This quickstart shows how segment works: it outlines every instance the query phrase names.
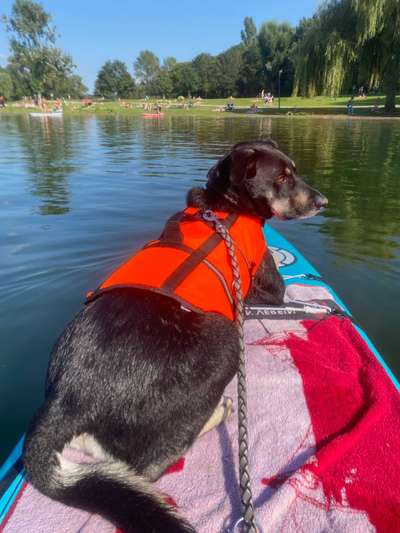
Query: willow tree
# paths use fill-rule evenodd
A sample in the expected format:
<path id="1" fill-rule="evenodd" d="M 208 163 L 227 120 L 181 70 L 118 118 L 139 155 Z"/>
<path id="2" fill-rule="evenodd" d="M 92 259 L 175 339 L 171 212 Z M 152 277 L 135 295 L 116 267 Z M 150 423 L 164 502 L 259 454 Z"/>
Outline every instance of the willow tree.
<path id="1" fill-rule="evenodd" d="M 350 90 L 355 83 L 362 83 L 372 87 L 381 85 L 386 95 L 386 110 L 393 111 L 395 107 L 395 96 L 399 78 L 400 56 L 400 2 L 396 0 L 331 0 L 323 5 L 311 19 L 302 22 L 295 49 L 296 76 L 294 93 L 306 95 L 325 94 L 332 96 Z"/>
<path id="2" fill-rule="evenodd" d="M 371 80 L 380 81 L 386 97 L 385 109 L 392 112 L 395 108 L 395 98 L 400 76 L 400 0 L 352 0 L 352 5 L 357 15 L 357 21 L 356 32 L 362 68 L 369 74 Z"/>
<path id="3" fill-rule="evenodd" d="M 357 67 L 357 61 L 355 33 L 356 16 L 350 0 L 334 0 L 323 5 L 311 19 L 301 21 L 295 37 L 294 60 L 296 66 L 294 92 L 301 95 L 313 96 L 323 94 L 334 96 L 347 89 L 346 82 L 348 80 L 349 70 L 354 71 Z"/>

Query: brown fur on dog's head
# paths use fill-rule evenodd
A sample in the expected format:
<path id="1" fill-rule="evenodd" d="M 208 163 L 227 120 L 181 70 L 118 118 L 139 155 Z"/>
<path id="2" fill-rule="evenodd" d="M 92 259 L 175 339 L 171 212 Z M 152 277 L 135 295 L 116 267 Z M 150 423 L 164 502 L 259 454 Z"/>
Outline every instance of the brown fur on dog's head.
<path id="1" fill-rule="evenodd" d="M 277 143 L 269 139 L 243 142 L 238 143 L 211 168 L 208 173 L 208 181 L 205 190 L 197 189 L 192 189 L 188 196 L 188 204 L 201 207 L 240 212 L 257 215 L 266 219 L 275 216 L 282 219 L 301 218 L 312 216 L 319 212 L 328 202 L 326 198 L 316 190 L 307 185 L 297 173 L 295 163 L 279 149 Z"/>

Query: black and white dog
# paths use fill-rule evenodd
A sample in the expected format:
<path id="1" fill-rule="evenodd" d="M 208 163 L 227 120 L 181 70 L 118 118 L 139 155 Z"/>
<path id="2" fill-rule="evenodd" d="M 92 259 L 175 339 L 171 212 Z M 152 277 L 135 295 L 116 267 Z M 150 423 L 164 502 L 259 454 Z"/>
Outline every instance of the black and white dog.
<path id="1" fill-rule="evenodd" d="M 56 500 L 103 516 L 126 533 L 167 532 L 194 532 L 193 528 L 166 503 L 151 484 L 190 447 L 198 436 L 219 424 L 231 409 L 231 403 L 223 399 L 223 391 L 238 370 L 238 334 L 234 323 L 220 314 L 188 312 L 174 299 L 147 290 L 125 287 L 111 290 L 89 303 L 71 322 L 55 344 L 48 369 L 44 403 L 31 423 L 26 437 L 23 462 L 29 479 L 38 490 Z M 206 187 L 193 189 L 188 193 L 188 205 L 218 211 L 242 213 L 268 219 L 273 216 L 288 219 L 312 216 L 328 203 L 326 198 L 308 185 L 298 176 L 294 162 L 270 140 L 237 143 L 210 171 Z M 283 301 L 284 285 L 268 249 L 247 296 L 247 302 L 279 304 Z M 66 446 L 82 449 L 98 459 L 96 463 L 78 465 L 67 460 L 61 453 Z"/>

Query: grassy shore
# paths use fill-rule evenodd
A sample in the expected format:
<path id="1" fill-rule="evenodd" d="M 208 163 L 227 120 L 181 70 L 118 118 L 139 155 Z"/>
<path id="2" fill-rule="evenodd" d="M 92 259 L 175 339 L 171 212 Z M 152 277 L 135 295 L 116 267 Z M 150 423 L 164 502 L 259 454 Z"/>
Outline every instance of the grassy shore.
<path id="1" fill-rule="evenodd" d="M 153 112 L 154 107 L 157 102 L 161 105 L 164 115 L 213 117 L 223 115 L 239 117 L 244 116 L 249 116 L 251 105 L 257 106 L 257 112 L 250 114 L 254 116 L 276 115 L 293 116 L 311 116 L 316 115 L 339 116 L 347 116 L 348 95 L 335 98 L 323 97 L 306 98 L 300 97 L 281 97 L 280 106 L 276 98 L 273 104 L 265 104 L 261 99 L 253 98 L 222 99 L 174 100 L 160 100 L 152 99 L 145 104 L 143 100 L 132 100 L 108 101 L 94 100 L 91 105 L 85 105 L 79 101 L 66 101 L 63 105 L 64 113 L 74 115 L 111 114 L 138 115 Z M 367 96 L 369 97 L 354 100 L 354 117 L 400 117 L 400 107 L 393 113 L 389 114 L 384 111 L 384 96 Z M 11 102 L 4 108 L 0 109 L 0 114 L 4 113 L 23 114 L 40 111 L 38 107 L 25 102 Z M 234 112 L 224 112 L 225 107 L 228 102 L 234 103 Z M 400 96 L 396 102 L 400 106 Z M 52 102 L 49 102 L 49 108 L 52 109 Z"/>

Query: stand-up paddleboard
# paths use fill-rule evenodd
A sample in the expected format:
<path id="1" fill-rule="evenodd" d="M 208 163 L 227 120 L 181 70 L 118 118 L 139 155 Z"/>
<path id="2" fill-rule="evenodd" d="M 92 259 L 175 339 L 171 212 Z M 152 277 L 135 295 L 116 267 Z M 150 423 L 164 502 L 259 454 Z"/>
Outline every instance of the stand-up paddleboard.
<path id="1" fill-rule="evenodd" d="M 45 118 L 43 117 L 58 118 L 63 117 L 63 111 L 61 110 L 57 111 L 45 112 L 33 112 L 29 113 L 29 116 L 33 118 Z"/>
<path id="2" fill-rule="evenodd" d="M 391 513 L 399 508 L 398 482 L 400 471 L 398 438 L 400 426 L 399 383 L 363 330 L 355 324 L 348 309 L 305 257 L 275 229 L 266 226 L 266 239 L 287 285 L 288 298 L 282 307 L 264 306 L 248 308 L 245 333 L 248 374 L 249 427 L 253 492 L 256 513 L 265 531 L 283 530 L 289 532 L 302 530 L 314 533 L 328 530 L 341 531 L 377 531 L 400 530 L 400 517 Z M 234 420 L 228 420 L 224 429 L 212 431 L 197 441 L 187 455 L 166 473 L 157 484 L 163 493 L 171 495 L 188 519 L 202 531 L 210 531 L 233 530 L 233 522 L 226 525 L 230 515 L 240 516 L 235 474 L 237 428 Z M 79 523 L 79 511 L 74 510 L 74 530 L 63 506 L 39 510 L 44 498 L 27 485 L 21 462 L 22 438 L 0 469 L 0 531 L 12 533 L 28 529 L 30 533 L 92 530 L 100 533 L 115 532 L 109 523 L 89 522 L 98 520 L 83 513 Z M 50 515 L 69 524 L 63 529 L 62 524 L 41 529 Z M 206 458 L 214 456 L 212 472 L 201 474 Z M 223 453 L 224 459 L 221 469 L 217 457 Z M 234 397 L 233 388 L 226 392 Z M 191 502 L 191 491 L 197 491 Z"/>

